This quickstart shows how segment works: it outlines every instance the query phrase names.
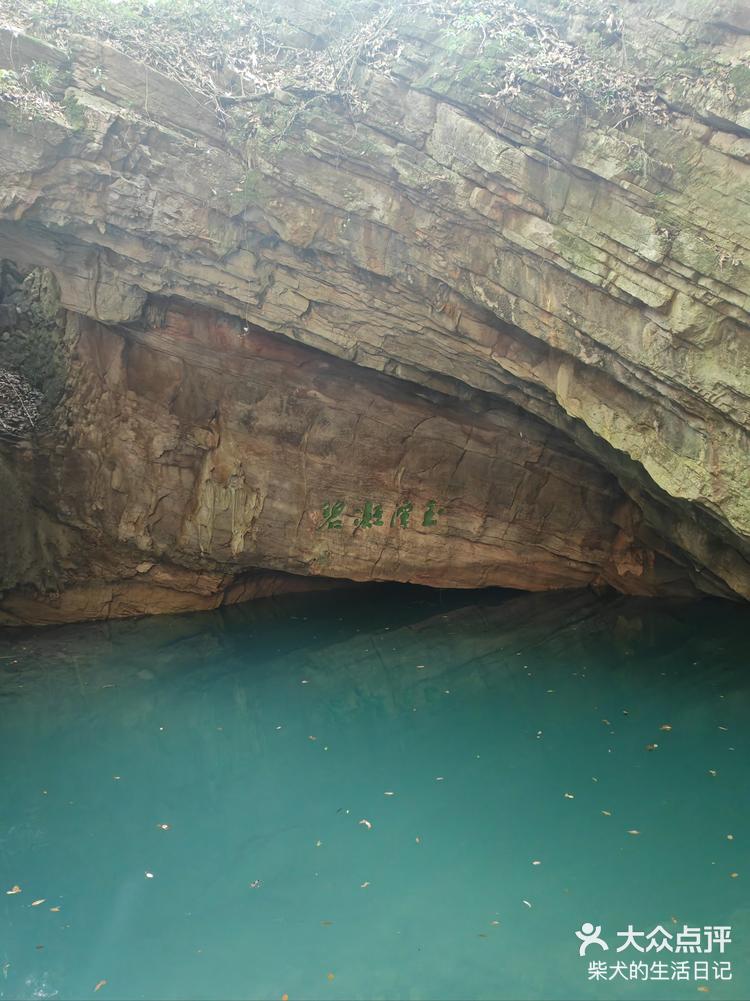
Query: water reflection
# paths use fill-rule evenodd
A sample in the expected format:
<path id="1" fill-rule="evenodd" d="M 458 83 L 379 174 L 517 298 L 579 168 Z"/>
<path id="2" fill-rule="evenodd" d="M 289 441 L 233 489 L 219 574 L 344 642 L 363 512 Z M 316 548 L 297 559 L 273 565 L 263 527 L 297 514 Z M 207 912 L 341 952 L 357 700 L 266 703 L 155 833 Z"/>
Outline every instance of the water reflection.
<path id="1" fill-rule="evenodd" d="M 585 592 L 544 595 L 441 593 L 405 588 L 364 588 L 355 592 L 294 596 L 208 613 L 8 635 L 0 652 L 4 812 L 0 858 L 4 882 L 24 889 L 0 900 L 8 933 L 0 946 L 0 997 L 84 997 L 104 978 L 101 997 L 289 998 L 543 998 L 655 996 L 649 983 L 590 984 L 572 932 L 586 919 L 620 927 L 684 921 L 735 925 L 734 982 L 710 985 L 714 997 L 748 996 L 747 937 L 750 921 L 740 876 L 748 877 L 747 722 L 750 697 L 745 651 L 747 612 L 736 606 L 596 598 Z M 695 996 L 696 984 L 659 983 L 658 997 Z"/>

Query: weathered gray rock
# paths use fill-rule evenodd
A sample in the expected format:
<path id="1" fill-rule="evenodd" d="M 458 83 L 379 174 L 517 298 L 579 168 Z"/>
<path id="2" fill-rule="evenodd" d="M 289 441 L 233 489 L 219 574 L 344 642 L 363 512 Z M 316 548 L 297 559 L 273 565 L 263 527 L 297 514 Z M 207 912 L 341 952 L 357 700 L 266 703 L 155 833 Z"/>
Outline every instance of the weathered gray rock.
<path id="1" fill-rule="evenodd" d="M 213 601 L 237 575 L 256 568 L 341 578 L 414 580 L 446 586 L 497 584 L 538 588 L 605 582 L 627 592 L 704 591 L 750 597 L 748 456 L 750 268 L 750 49 L 742 5 L 639 3 L 622 8 L 633 67 L 662 76 L 663 120 L 635 119 L 626 132 L 607 116 L 575 115 L 544 81 L 526 84 L 503 104 L 487 96 L 487 62 L 453 46 L 430 18 L 402 29 L 399 54 L 388 73 L 360 69 L 366 108 L 357 121 L 334 103 L 311 102 L 272 143 L 236 140 L 206 98 L 99 41 L 77 36 L 60 56 L 74 121 L 25 120 L 0 129 L 0 257 L 54 271 L 76 348 L 63 424 L 36 444 L 35 479 L 28 487 L 79 549 L 74 564 L 46 549 L 62 598 L 85 583 L 123 581 L 142 562 L 154 561 L 147 574 L 211 573 Z M 448 500 L 445 523 L 434 531 L 317 532 L 324 502 Z M 655 17 L 667 20 L 704 72 L 691 76 L 672 42 L 649 27 Z M 5 597 L 9 618 L 34 619 L 35 591 Z M 592 24 L 574 12 L 555 24 L 562 37 L 580 37 Z M 28 572 L 8 583 L 39 586 Z"/>

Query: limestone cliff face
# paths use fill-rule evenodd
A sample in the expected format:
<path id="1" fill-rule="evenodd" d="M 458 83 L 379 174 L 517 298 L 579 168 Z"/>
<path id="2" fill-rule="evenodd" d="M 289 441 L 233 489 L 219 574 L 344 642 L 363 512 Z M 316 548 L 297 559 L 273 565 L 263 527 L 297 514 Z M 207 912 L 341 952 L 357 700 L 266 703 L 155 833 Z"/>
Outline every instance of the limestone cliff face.
<path id="1" fill-rule="evenodd" d="M 635 116 L 626 131 L 613 115 L 572 112 L 565 93 L 534 73 L 499 98 L 486 83 L 504 54 L 485 48 L 475 59 L 476 25 L 461 43 L 429 14 L 397 26 L 391 61 L 358 66 L 359 109 L 276 92 L 270 97 L 284 124 L 264 143 L 257 122 L 249 136 L 215 102 L 99 40 L 75 35 L 64 49 L 5 30 L 0 59 L 15 72 L 42 63 L 54 67 L 50 114 L 28 120 L 12 102 L 0 106 L 0 258 L 52 273 L 60 289 L 54 322 L 65 351 L 65 396 L 42 431 L 2 446 L 4 526 L 2 622 L 53 621 L 215 605 L 309 578 L 408 580 L 443 586 L 500 585 L 536 589 L 606 584 L 628 593 L 713 593 L 750 598 L 748 444 L 750 273 L 750 29 L 744 4 L 643 3 L 626 4 L 607 30 L 639 41 L 629 52 L 631 65 L 661 80 L 658 114 Z M 553 26 L 562 45 L 591 30 L 594 6 L 577 4 Z M 682 72 L 675 36 L 704 69 Z M 19 343 L 12 318 L 0 354 Z M 301 4 L 295 31 L 312 32 Z M 657 16 L 665 23 L 660 37 L 649 27 Z"/>

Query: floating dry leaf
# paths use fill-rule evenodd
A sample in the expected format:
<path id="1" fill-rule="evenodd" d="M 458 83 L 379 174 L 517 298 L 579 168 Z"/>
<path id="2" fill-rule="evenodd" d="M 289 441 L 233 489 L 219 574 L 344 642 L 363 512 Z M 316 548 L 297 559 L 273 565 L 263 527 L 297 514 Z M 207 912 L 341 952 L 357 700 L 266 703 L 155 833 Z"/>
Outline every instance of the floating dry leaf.
<path id="1" fill-rule="evenodd" d="M 330 971 L 327 975 L 327 979 L 332 982 L 335 978 L 335 974 L 331 972 Z"/>
<path id="2" fill-rule="evenodd" d="M 665 724 L 667 723 L 660 725 L 659 730 L 665 732 L 670 732 L 673 728 L 671 724 Z"/>
<path id="3" fill-rule="evenodd" d="M 361 819 L 358 823 L 362 826 L 366 827 L 368 830 L 372 829 L 373 825 L 372 824 L 369 820 L 365 819 Z"/>
<path id="4" fill-rule="evenodd" d="M 289 997 L 288 994 L 284 993 L 281 997 L 281 1001 L 289 1001 Z"/>
<path id="5" fill-rule="evenodd" d="M 323 920 L 320 922 L 322 926 L 332 926 L 333 922 L 334 921 L 328 920 Z"/>
<path id="6" fill-rule="evenodd" d="M 15 884 L 10 890 L 6 891 L 6 895 L 14 895 L 22 892 L 21 887 Z"/>
<path id="7" fill-rule="evenodd" d="M 734 872 L 730 873 L 730 878 L 734 878 L 732 879 L 738 878 L 739 874 L 738 872 Z"/>
<path id="8" fill-rule="evenodd" d="M 93 992 L 97 992 L 103 987 L 107 984 L 107 981 L 108 980 L 104 979 L 99 981 L 96 985 Z"/>
<path id="9" fill-rule="evenodd" d="M 32 902 L 31 904 L 32 908 L 40 905 L 46 901 L 46 898 L 41 898 Z"/>
<path id="10" fill-rule="evenodd" d="M 635 829 L 631 829 L 626 832 L 630 835 L 638 835 L 641 833 L 640 831 Z"/>
<path id="11" fill-rule="evenodd" d="M 52 912 L 58 912 L 60 911 L 60 907 L 58 906 L 53 906 L 55 907 L 51 907 L 50 910 Z"/>
<path id="12" fill-rule="evenodd" d="M 602 719 L 601 723 L 602 722 L 605 725 L 610 726 L 611 724 L 611 722 L 607 719 Z"/>
<path id="13" fill-rule="evenodd" d="M 698 992 L 708 993 L 710 989 L 708 986 L 702 985 L 697 988 Z"/>
<path id="14" fill-rule="evenodd" d="M 656 743 L 650 743 L 644 746 L 647 751 L 653 751 L 657 750 L 659 745 Z"/>

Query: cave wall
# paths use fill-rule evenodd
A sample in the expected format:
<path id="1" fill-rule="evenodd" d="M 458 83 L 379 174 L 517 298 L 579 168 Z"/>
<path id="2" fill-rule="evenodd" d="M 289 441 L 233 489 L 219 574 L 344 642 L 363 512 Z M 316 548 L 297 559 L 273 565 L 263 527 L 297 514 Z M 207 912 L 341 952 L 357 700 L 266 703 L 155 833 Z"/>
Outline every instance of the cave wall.
<path id="1" fill-rule="evenodd" d="M 625 133 L 610 118 L 569 114 L 562 97 L 537 82 L 499 106 L 486 95 L 483 63 L 452 45 L 428 17 L 403 31 L 398 57 L 387 73 L 361 69 L 367 110 L 355 122 L 345 108 L 311 103 L 272 148 L 233 134 L 205 98 L 99 40 L 75 36 L 66 50 L 43 50 L 59 70 L 68 117 L 0 124 L 0 257 L 53 271 L 76 348 L 63 420 L 21 464 L 45 523 L 62 525 L 50 563 L 62 592 L 81 587 L 86 574 L 111 585 L 130 574 L 173 577 L 218 599 L 238 573 L 256 570 L 357 579 L 413 580 L 444 586 L 562 587 L 597 582 L 644 593 L 698 591 L 750 597 L 748 443 L 750 276 L 750 84 L 741 77 L 721 95 L 687 77 L 664 91 L 665 119 L 635 121 Z M 750 49 L 742 5 L 652 4 L 641 1 L 623 9 L 635 64 L 673 65 L 676 32 L 708 68 L 745 66 Z M 447 509 L 435 527 L 318 530 L 323 503 L 345 500 L 349 511 L 369 498 L 392 508 L 411 499 L 420 513 L 431 498 Z M 15 66 L 39 58 L 38 41 L 6 34 L 5 58 Z M 26 573 L 27 590 L 4 598 L 9 618 L 32 614 L 32 574 Z M 582 31 L 575 12 L 558 30 Z"/>

